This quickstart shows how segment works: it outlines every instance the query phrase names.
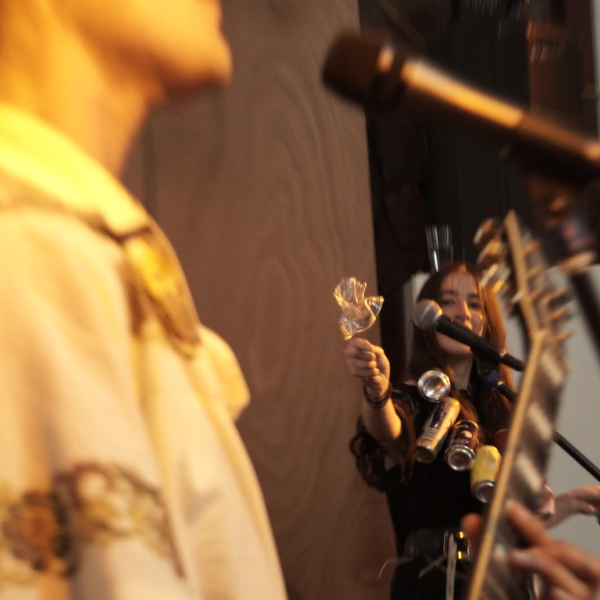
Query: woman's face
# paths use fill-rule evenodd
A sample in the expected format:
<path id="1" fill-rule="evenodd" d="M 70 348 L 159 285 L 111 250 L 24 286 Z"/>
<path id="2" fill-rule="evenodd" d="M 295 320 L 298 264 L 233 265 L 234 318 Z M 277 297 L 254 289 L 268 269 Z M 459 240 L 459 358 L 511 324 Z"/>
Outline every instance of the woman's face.
<path id="1" fill-rule="evenodd" d="M 475 278 L 469 272 L 452 272 L 444 280 L 441 287 L 439 304 L 444 314 L 454 321 L 469 329 L 478 335 L 482 335 L 484 328 L 484 318 L 482 302 Z M 458 357 L 470 355 L 471 351 L 469 347 L 442 334 L 436 332 L 437 341 L 444 352 L 450 357 Z"/>

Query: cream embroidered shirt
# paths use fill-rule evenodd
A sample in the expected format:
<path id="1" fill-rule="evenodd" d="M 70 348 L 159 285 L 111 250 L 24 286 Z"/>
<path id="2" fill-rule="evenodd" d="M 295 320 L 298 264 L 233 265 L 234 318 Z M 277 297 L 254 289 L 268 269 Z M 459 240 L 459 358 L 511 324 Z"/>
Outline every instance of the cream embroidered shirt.
<path id="1" fill-rule="evenodd" d="M 95 599 L 114 600 L 242 599 L 275 600 L 286 598 L 280 567 L 258 481 L 233 421 L 248 401 L 247 389 L 232 351 L 215 333 L 198 325 L 181 270 L 165 238 L 143 209 L 108 173 L 57 131 L 15 108 L 0 104 L 0 455 L 0 599 L 29 600 Z"/>

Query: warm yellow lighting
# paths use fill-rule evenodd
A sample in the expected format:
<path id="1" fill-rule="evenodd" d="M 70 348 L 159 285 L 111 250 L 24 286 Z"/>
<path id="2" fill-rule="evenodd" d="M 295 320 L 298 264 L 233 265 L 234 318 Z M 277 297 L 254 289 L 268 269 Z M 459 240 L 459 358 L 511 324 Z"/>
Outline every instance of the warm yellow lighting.
<path id="1" fill-rule="evenodd" d="M 390 46 L 384 46 L 381 50 L 378 56 L 377 61 L 377 67 L 380 73 L 384 73 L 388 71 L 391 67 L 394 61 L 395 53 L 395 49 Z"/>
<path id="2" fill-rule="evenodd" d="M 516 128 L 523 118 L 523 110 L 518 107 L 496 99 L 477 90 L 459 82 L 427 64 L 423 61 L 407 61 L 402 70 L 402 78 L 410 92 L 425 98 L 440 98 L 440 106 L 455 107 L 457 113 L 469 114 L 482 117 L 482 120 L 489 121 L 508 129 Z"/>

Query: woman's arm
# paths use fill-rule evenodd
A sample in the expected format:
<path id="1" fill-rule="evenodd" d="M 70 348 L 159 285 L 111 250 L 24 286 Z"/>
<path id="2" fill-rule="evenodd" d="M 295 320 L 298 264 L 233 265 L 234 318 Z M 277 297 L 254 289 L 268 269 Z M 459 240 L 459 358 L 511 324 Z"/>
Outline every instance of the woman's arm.
<path id="1" fill-rule="evenodd" d="M 364 424 L 368 432 L 378 441 L 382 443 L 392 442 L 400 437 L 402 430 L 401 422 L 392 402 L 390 392 L 390 364 L 382 348 L 372 344 L 363 338 L 351 338 L 344 349 L 344 354 L 350 373 L 364 381 L 364 398 L 362 408 L 362 413 Z"/>

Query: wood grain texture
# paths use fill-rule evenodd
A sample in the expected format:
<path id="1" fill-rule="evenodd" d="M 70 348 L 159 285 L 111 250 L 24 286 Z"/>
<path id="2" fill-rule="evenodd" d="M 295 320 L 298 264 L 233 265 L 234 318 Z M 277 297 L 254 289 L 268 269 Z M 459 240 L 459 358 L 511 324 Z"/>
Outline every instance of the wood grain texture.
<path id="1" fill-rule="evenodd" d="M 280 555 L 290 600 L 381 599 L 389 597 L 389 578 L 376 580 L 381 565 L 396 552 L 384 496 L 368 488 L 358 476 L 348 447 L 360 406 L 360 383 L 349 376 L 341 355 L 343 344 L 337 322 L 340 313 L 331 292 L 342 277 L 352 275 L 368 283 L 367 292 L 376 293 L 374 253 L 364 115 L 325 90 L 319 79 L 326 50 L 340 29 L 359 28 L 356 3 L 343 0 L 326 2 L 263 1 L 224 3 L 225 28 L 234 53 L 234 81 L 229 88 L 155 114 L 131 161 L 127 182 L 144 198 L 180 254 L 202 321 L 223 336 L 233 347 L 250 386 L 253 402 L 238 424 L 262 484 Z"/>

